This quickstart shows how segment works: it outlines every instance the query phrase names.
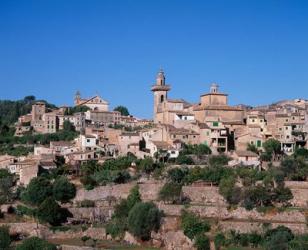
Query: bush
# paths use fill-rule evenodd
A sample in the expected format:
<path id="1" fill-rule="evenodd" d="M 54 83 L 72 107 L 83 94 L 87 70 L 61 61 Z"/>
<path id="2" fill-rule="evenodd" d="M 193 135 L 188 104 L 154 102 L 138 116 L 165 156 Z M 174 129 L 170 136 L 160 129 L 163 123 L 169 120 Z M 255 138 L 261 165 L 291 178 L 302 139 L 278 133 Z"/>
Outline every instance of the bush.
<path id="1" fill-rule="evenodd" d="M 176 183 L 183 183 L 185 178 L 188 173 L 189 172 L 187 168 L 173 168 L 169 170 L 168 171 L 168 178 L 171 182 Z"/>
<path id="2" fill-rule="evenodd" d="M 52 197 L 48 197 L 44 202 L 42 202 L 38 208 L 37 213 L 38 218 L 42 221 L 47 222 L 51 225 L 55 226 L 60 225 L 67 220 L 67 217 L 71 216 L 67 209 L 62 208 L 54 201 Z"/>
<path id="3" fill-rule="evenodd" d="M 9 247 L 11 243 L 11 241 L 9 233 L 9 228 L 6 226 L 1 226 L 0 229 L 0 248 L 1 250 L 5 250 L 9 249 Z"/>
<path id="4" fill-rule="evenodd" d="M 67 178 L 62 176 L 56 179 L 53 184 L 53 195 L 56 200 L 62 202 L 67 202 L 75 197 L 76 193 L 76 189 L 74 184 L 70 183 L 67 179 Z"/>
<path id="5" fill-rule="evenodd" d="M 185 165 L 185 164 L 189 165 L 193 165 L 194 163 L 193 159 L 189 156 L 183 155 L 181 154 L 177 157 L 176 162 L 177 164 L 181 165 Z"/>
<path id="6" fill-rule="evenodd" d="M 182 185 L 177 183 L 173 183 L 172 182 L 164 184 L 159 193 L 159 199 L 163 201 L 169 201 L 167 202 L 177 203 L 181 202 Z"/>
<path id="7" fill-rule="evenodd" d="M 37 210 L 32 208 L 29 208 L 25 206 L 19 205 L 17 205 L 17 207 L 16 214 L 19 215 L 24 215 L 34 217 L 36 216 Z"/>
<path id="8" fill-rule="evenodd" d="M 16 248 L 16 250 L 55 250 L 57 249 L 55 245 L 50 243 L 45 240 L 41 239 L 37 237 L 30 237 L 22 242 L 22 244 L 18 245 Z"/>
<path id="9" fill-rule="evenodd" d="M 215 237 L 214 240 L 215 248 L 218 250 L 222 249 L 220 248 L 224 246 L 226 242 L 226 238 L 225 237 L 222 233 L 218 233 Z"/>
<path id="10" fill-rule="evenodd" d="M 196 236 L 194 245 L 197 249 L 198 250 L 210 250 L 210 242 L 208 237 L 203 234 L 200 234 Z"/>
<path id="11" fill-rule="evenodd" d="M 22 200 L 28 202 L 33 205 L 38 205 L 43 202 L 46 198 L 51 196 L 52 194 L 52 186 L 49 180 L 43 177 L 38 177 L 31 179 L 31 180 L 25 191 L 23 192 L 22 196 Z"/>
<path id="12" fill-rule="evenodd" d="M 149 157 L 145 157 L 147 158 L 140 160 L 140 162 L 138 166 L 138 167 L 141 171 L 146 173 L 148 174 L 154 171 L 155 169 L 155 167 L 153 159 Z"/>
<path id="13" fill-rule="evenodd" d="M 204 221 L 194 214 L 190 212 L 184 211 L 182 211 L 181 218 L 181 227 L 185 235 L 191 239 L 191 240 L 195 239 L 193 238 L 198 235 L 209 231 L 210 229 L 210 225 L 205 221 Z"/>
<path id="14" fill-rule="evenodd" d="M 159 228 L 162 214 L 159 210 L 154 203 L 149 202 L 143 203 L 144 202 L 140 202 L 136 204 L 135 204 L 133 208 L 130 210 L 128 217 L 128 228 L 129 232 L 143 240 L 149 240 L 150 238 L 151 231 L 157 231 Z"/>
<path id="15" fill-rule="evenodd" d="M 119 238 L 123 237 L 125 232 L 127 228 L 127 218 L 125 217 L 118 218 L 114 217 L 113 219 L 109 221 L 106 225 L 106 233 L 111 235 L 113 237 L 111 238 L 121 237 Z"/>
<path id="16" fill-rule="evenodd" d="M 128 210 L 132 209 L 135 204 L 141 201 L 141 196 L 140 194 L 138 185 L 134 186 L 130 191 L 130 193 L 127 198 L 127 206 Z"/>
<path id="17" fill-rule="evenodd" d="M 229 157 L 223 154 L 219 155 L 214 156 L 214 155 L 209 158 L 209 162 L 210 166 L 226 166 L 228 163 L 230 159 Z"/>

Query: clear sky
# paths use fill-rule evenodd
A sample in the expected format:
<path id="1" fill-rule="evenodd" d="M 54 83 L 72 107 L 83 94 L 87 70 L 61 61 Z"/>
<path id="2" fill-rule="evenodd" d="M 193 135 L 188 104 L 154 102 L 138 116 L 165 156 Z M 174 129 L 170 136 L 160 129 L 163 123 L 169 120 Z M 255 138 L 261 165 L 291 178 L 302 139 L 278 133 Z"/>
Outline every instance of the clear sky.
<path id="1" fill-rule="evenodd" d="M 98 93 L 113 106 L 126 105 L 132 113 L 140 117 L 151 117 L 153 101 L 150 86 L 155 80 L 156 74 L 160 67 L 164 68 L 168 82 L 173 86 L 169 96 L 175 98 L 183 98 L 191 102 L 198 102 L 200 94 L 207 92 L 211 82 L 216 81 L 221 87 L 221 91 L 229 93 L 231 104 L 243 103 L 253 105 L 270 103 L 281 99 L 296 98 L 308 98 L 308 1 L 288 0 L 215 0 L 210 1 L 184 0 L 46 0 L 36 1 L 0 0 L 0 99 L 20 99 L 27 95 L 33 94 L 40 99 L 45 99 L 58 105 L 72 105 L 74 93 L 79 89 L 83 96 L 90 96 Z"/>

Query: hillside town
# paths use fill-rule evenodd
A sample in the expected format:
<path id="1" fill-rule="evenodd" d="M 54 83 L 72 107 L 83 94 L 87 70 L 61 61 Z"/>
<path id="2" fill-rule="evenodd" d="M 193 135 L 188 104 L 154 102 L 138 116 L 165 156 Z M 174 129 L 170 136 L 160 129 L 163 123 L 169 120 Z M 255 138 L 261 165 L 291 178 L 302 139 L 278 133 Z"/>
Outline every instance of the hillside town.
<path id="1" fill-rule="evenodd" d="M 51 134 L 63 130 L 65 121 L 69 122 L 78 133 L 77 137 L 70 141 L 50 141 L 49 145 L 33 144 L 34 150 L 29 156 L 17 157 L 7 155 L 1 156 L 1 167 L 9 169 L 19 175 L 22 184 L 27 184 L 31 178 L 23 175 L 22 164 L 27 163 L 25 168 L 32 167 L 34 177 L 40 166 L 54 166 L 55 156 L 64 156 L 66 164 L 77 169 L 82 163 L 94 160 L 102 163 L 107 159 L 122 156 L 134 155 L 138 158 L 154 157 L 158 154 L 164 153 L 171 159 L 176 159 L 184 145 L 196 145 L 203 144 L 209 147 L 214 155 L 223 153 L 231 157 L 230 166 L 242 165 L 266 168 L 266 154 L 259 154 L 264 151 L 263 143 L 270 139 L 274 139 L 280 142 L 281 151 L 286 155 L 292 155 L 297 148 L 308 148 L 307 140 L 308 126 L 308 100 L 298 99 L 278 102 L 267 106 L 253 107 L 242 105 L 232 106 L 228 105 L 228 94 L 220 92 L 219 87 L 216 83 L 211 84 L 209 92 L 201 95 L 198 103 L 188 103 L 183 98 L 171 99 L 167 96 L 172 86 L 167 85 L 164 73 L 161 69 L 152 88 L 154 103 L 154 113 L 153 120 L 139 119 L 131 115 L 123 115 L 118 111 L 110 111 L 108 102 L 96 95 L 90 98 L 82 98 L 78 90 L 75 96 L 73 108 L 69 107 L 61 107 L 51 110 L 46 108 L 45 102 L 35 102 L 32 106 L 31 113 L 20 116 L 15 125 L 15 135 L 20 137 L 29 133 L 38 134 Z M 249 147 L 256 149 L 249 151 Z M 74 108 L 76 112 L 70 112 Z"/>
<path id="2" fill-rule="evenodd" d="M 110 111 L 109 102 L 98 95 L 88 98 L 83 97 L 79 91 L 74 95 L 73 106 L 58 107 L 28 97 L 29 113 L 21 114 L 14 123 L 2 125 L 0 142 L 1 146 L 0 165 L 0 225 L 6 227 L 13 245 L 22 250 L 22 243 L 34 238 L 49 247 L 60 246 L 64 249 L 120 249 L 128 245 L 135 247 L 130 249 L 232 249 L 270 249 L 280 243 L 276 249 L 308 249 L 308 107 L 308 100 L 300 99 L 286 100 L 267 105 L 254 107 L 242 104 L 233 106 L 228 103 L 228 94 L 222 92 L 223 87 L 215 83 L 208 84 L 208 90 L 200 94 L 200 99 L 193 104 L 184 100 L 185 96 L 174 99 L 168 98 L 171 87 L 167 82 L 164 71 L 160 69 L 150 90 L 153 95 L 153 119 L 142 119 L 130 114 L 124 105 Z"/>

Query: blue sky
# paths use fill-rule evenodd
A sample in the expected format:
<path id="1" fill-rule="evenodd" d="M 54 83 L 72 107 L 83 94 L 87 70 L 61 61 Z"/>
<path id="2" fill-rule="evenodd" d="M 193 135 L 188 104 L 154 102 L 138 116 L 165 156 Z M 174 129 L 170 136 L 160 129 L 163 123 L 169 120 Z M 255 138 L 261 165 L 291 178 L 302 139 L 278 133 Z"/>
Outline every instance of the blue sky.
<path id="1" fill-rule="evenodd" d="M 19 99 L 31 94 L 59 105 L 72 105 L 74 93 L 78 90 L 86 97 L 98 93 L 110 102 L 111 106 L 124 105 L 134 114 L 140 117 L 151 117 L 153 100 L 150 85 L 154 82 L 158 69 L 162 66 L 166 72 L 167 82 L 173 85 L 169 97 L 182 98 L 192 102 L 198 102 L 200 94 L 207 92 L 211 82 L 216 81 L 221 87 L 221 91 L 229 93 L 229 100 L 231 104 L 243 103 L 253 105 L 270 103 L 281 99 L 296 98 L 308 98 L 308 1 L 286 0 L 224 0 L 211 1 L 183 0 L 50 0 L 30 1 L 0 0 L 0 99 Z"/>

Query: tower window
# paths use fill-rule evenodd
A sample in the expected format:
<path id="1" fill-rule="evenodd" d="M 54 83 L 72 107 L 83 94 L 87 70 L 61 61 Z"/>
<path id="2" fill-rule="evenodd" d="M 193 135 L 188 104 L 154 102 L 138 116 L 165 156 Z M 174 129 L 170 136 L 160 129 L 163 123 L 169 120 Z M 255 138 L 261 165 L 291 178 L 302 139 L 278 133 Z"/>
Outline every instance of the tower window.
<path id="1" fill-rule="evenodd" d="M 164 102 L 164 97 L 165 96 L 161 95 L 160 100 L 161 103 Z"/>

